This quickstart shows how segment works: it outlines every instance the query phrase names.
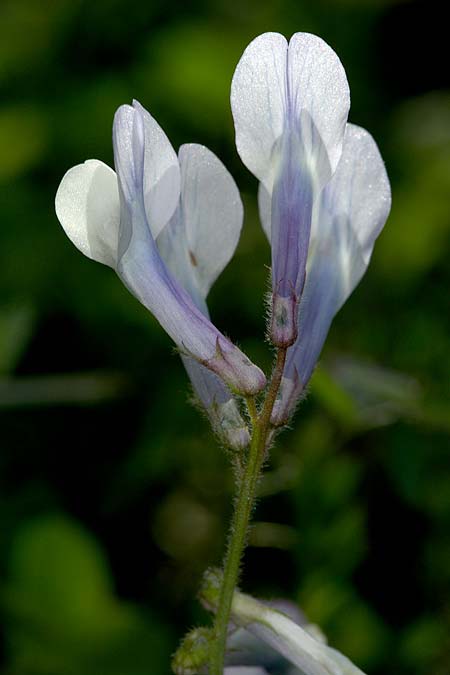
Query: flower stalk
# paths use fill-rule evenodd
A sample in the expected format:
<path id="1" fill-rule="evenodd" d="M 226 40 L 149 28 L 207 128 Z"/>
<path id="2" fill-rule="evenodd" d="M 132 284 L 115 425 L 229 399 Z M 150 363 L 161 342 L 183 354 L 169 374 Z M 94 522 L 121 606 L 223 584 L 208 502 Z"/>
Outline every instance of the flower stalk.
<path id="1" fill-rule="evenodd" d="M 250 521 L 256 498 L 256 492 L 265 456 L 271 430 L 270 419 L 281 381 L 286 357 L 287 348 L 279 348 L 277 352 L 275 364 L 261 411 L 258 415 L 254 398 L 247 398 L 248 411 L 253 423 L 252 436 L 244 471 L 237 483 L 237 492 L 227 548 L 223 566 L 223 574 L 214 627 L 214 640 L 211 651 L 210 666 L 210 675 L 223 675 L 227 635 L 233 597 L 239 577 L 241 562 L 246 545 Z"/>

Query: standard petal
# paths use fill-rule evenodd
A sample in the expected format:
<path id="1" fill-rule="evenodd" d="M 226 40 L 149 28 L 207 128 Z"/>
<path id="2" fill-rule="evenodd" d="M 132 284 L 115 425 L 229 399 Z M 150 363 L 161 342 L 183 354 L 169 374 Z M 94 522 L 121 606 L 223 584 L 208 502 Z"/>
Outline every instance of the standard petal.
<path id="1" fill-rule="evenodd" d="M 281 136 L 285 123 L 285 95 L 287 40 L 279 33 L 264 33 L 251 42 L 244 52 L 237 66 L 233 77 L 231 89 L 231 104 L 236 132 L 236 145 L 242 160 L 249 170 L 261 181 L 270 183 L 272 150 L 277 139 Z"/>
<path id="2" fill-rule="evenodd" d="M 232 617 L 235 622 L 245 627 L 251 633 L 274 649 L 306 675 L 364 675 L 362 671 L 358 668 L 348 659 L 339 652 L 329 647 L 320 640 L 315 638 L 286 615 L 276 610 L 272 609 L 255 599 L 239 592 L 235 592 L 232 607 Z"/>
<path id="3" fill-rule="evenodd" d="M 90 258 L 115 268 L 117 260 L 120 214 L 120 207 L 117 177 L 113 170 L 102 162 L 97 160 L 88 160 L 83 164 L 77 165 L 67 172 L 60 183 L 55 200 L 55 207 L 57 216 L 67 235 L 79 250 Z"/>
<path id="4" fill-rule="evenodd" d="M 196 144 L 187 144 L 180 147 L 179 156 L 181 175 L 181 207 L 188 248 L 189 261 L 201 293 L 205 298 L 213 284 L 230 260 L 238 243 L 243 221 L 243 208 L 238 189 L 231 175 L 219 159 L 206 147 Z"/>
<path id="5" fill-rule="evenodd" d="M 121 225 L 120 229 L 118 273 L 131 292 L 151 311 L 184 353 L 193 357 L 218 374 L 234 390 L 241 393 L 255 393 L 265 386 L 265 378 L 260 369 L 253 365 L 243 353 L 221 334 L 197 307 L 188 293 L 170 273 L 162 259 L 148 225 L 143 191 L 145 171 L 146 146 L 153 141 L 139 107 L 122 106 L 116 113 L 113 131 L 116 167 L 119 181 L 121 200 Z"/>
<path id="6" fill-rule="evenodd" d="M 331 47 L 322 39 L 312 34 L 299 32 L 293 35 L 289 43 L 287 97 L 290 113 L 294 119 L 298 119 L 302 110 L 307 111 L 309 117 L 314 123 L 316 131 L 305 123 L 303 130 L 303 141 L 312 156 L 316 153 L 315 133 L 319 135 L 328 156 L 331 172 L 335 170 L 341 155 L 346 123 L 350 104 L 350 93 L 345 71 L 338 57 Z"/>
<path id="7" fill-rule="evenodd" d="M 281 391 L 281 396 L 275 405 L 272 421 L 277 424 L 284 423 L 291 414 L 299 397 L 309 380 L 321 351 L 333 318 L 362 277 L 368 265 L 375 241 L 389 214 L 391 199 L 389 182 L 382 158 L 374 140 L 366 130 L 349 124 L 347 127 L 342 157 L 334 176 L 323 192 L 314 212 L 306 283 L 299 309 L 299 335 L 295 344 L 289 349 Z"/>
<path id="8" fill-rule="evenodd" d="M 324 184 L 336 167 L 340 156 L 350 101 L 348 84 L 343 66 L 334 51 L 319 37 L 306 33 L 295 33 L 288 44 L 282 35 L 275 33 L 266 33 L 256 38 L 246 49 L 238 64 L 233 79 L 231 93 L 231 104 L 235 123 L 237 148 L 242 160 L 247 167 L 270 191 L 275 169 L 273 152 L 276 143 L 287 126 L 294 127 L 302 125 L 302 136 L 309 162 L 322 170 L 321 184 Z M 315 134 L 320 137 L 329 162 L 323 162 L 323 156 L 317 156 Z M 316 131 L 308 126 L 308 120 L 313 120 Z M 302 111 L 308 114 L 301 124 L 300 119 Z"/>

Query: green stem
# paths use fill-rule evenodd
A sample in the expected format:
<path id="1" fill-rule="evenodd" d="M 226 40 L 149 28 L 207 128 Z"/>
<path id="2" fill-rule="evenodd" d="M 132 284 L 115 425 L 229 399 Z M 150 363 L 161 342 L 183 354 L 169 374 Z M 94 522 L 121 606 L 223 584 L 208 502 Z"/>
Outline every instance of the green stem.
<path id="1" fill-rule="evenodd" d="M 234 591 L 238 581 L 242 556 L 246 545 L 249 524 L 255 501 L 256 490 L 262 466 L 264 460 L 270 427 L 270 418 L 280 384 L 286 357 L 286 349 L 280 349 L 277 353 L 277 358 L 265 400 L 260 415 L 256 415 L 256 407 L 253 399 L 246 401 L 253 424 L 253 432 L 244 473 L 238 483 L 238 492 L 236 497 L 227 550 L 224 562 L 222 583 L 214 628 L 215 638 L 210 661 L 210 675 L 223 675 L 225 651 L 231 607 Z"/>
<path id="2" fill-rule="evenodd" d="M 252 396 L 246 398 L 246 404 L 252 427 L 253 430 L 258 422 L 258 413 L 255 398 Z"/>

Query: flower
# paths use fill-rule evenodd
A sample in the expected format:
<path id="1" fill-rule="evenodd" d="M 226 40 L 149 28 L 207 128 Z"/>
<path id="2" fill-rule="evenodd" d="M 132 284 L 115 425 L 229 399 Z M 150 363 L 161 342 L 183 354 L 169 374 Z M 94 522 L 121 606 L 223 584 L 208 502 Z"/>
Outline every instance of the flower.
<path id="1" fill-rule="evenodd" d="M 208 317 L 205 299 L 211 285 L 231 257 L 238 239 L 242 220 L 242 209 L 235 185 L 225 168 L 207 149 L 196 145 L 182 146 L 178 158 L 163 131 L 147 111 L 136 100 L 132 106 L 122 105 L 116 113 L 113 128 L 114 156 L 117 174 L 99 160 L 90 160 L 69 170 L 61 182 L 56 197 L 56 213 L 69 238 L 87 256 L 112 267 L 128 288 L 154 315 L 179 348 L 201 398 L 216 402 L 221 406 L 231 401 L 219 378 L 239 394 L 255 394 L 265 386 L 265 378 L 261 370 L 256 366 L 212 324 Z"/>
<path id="2" fill-rule="evenodd" d="M 226 646 L 225 675 L 348 675 L 365 675 L 348 658 L 326 644 L 326 639 L 319 627 L 309 623 L 299 608 L 289 601 L 262 602 L 236 589 L 233 594 Z M 198 657 L 198 672 L 208 673 L 208 660 L 210 652 L 204 645 L 214 639 L 214 634 L 203 628 L 202 634 L 195 630 L 188 635 L 176 664 L 184 666 L 185 647 L 189 647 L 188 654 L 195 653 Z M 209 568 L 204 575 L 198 598 L 207 611 L 217 612 L 223 575 L 221 570 Z M 190 671 L 181 667 L 175 672 L 187 675 Z"/>
<path id="3" fill-rule="evenodd" d="M 389 181 L 377 146 L 367 131 L 346 122 L 350 103 L 348 84 L 343 67 L 333 50 L 321 38 L 305 33 L 296 33 L 288 44 L 284 37 L 275 33 L 266 33 L 255 39 L 246 49 L 236 69 L 232 84 L 231 101 L 236 131 L 236 144 L 242 160 L 260 181 L 258 198 L 261 221 L 272 247 L 272 312 L 270 334 L 273 343 L 280 347 L 289 347 L 279 396 L 274 407 L 272 423 L 277 426 L 287 422 L 310 378 L 334 316 L 363 276 L 370 259 L 375 240 L 387 219 L 391 204 Z"/>
<path id="4" fill-rule="evenodd" d="M 270 334 L 273 343 L 279 347 L 291 345 L 297 337 L 297 305 L 304 287 L 313 206 L 313 202 L 336 168 L 341 153 L 347 116 L 350 102 L 348 85 L 344 69 L 334 51 L 321 38 L 305 33 L 296 33 L 288 43 L 282 35 L 275 33 L 265 33 L 250 43 L 238 64 L 232 81 L 231 102 L 236 132 L 236 145 L 242 160 L 247 167 L 261 182 L 262 199 L 270 198 L 272 258 L 272 284 L 273 302 Z"/>
<path id="5" fill-rule="evenodd" d="M 349 659 L 336 650 L 328 646 L 322 633 L 316 626 L 310 625 L 299 611 L 289 603 L 268 605 L 236 590 L 232 606 L 232 619 L 239 628 L 231 634 L 227 643 L 228 657 L 228 666 L 225 670 L 226 675 L 266 675 L 273 672 L 289 675 L 365 675 Z"/>

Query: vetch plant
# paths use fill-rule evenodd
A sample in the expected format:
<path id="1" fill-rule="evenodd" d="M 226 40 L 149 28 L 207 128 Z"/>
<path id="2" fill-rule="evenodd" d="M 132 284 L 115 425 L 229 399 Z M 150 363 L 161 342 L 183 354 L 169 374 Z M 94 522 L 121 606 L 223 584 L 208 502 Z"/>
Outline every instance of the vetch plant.
<path id="1" fill-rule="evenodd" d="M 112 267 L 132 293 L 149 309 L 176 344 L 197 395 L 222 443 L 232 450 L 236 490 L 234 514 L 222 570 L 206 572 L 200 599 L 215 617 L 212 627 L 194 629 L 187 635 L 172 662 L 178 674 L 259 675 L 275 672 L 334 675 L 362 673 L 345 657 L 326 645 L 320 632 L 289 616 L 283 608 L 272 608 L 236 590 L 258 483 L 273 438 L 290 420 L 312 374 L 333 318 L 366 271 L 375 241 L 390 211 L 390 188 L 384 165 L 374 140 L 367 131 L 347 122 L 350 100 L 345 70 L 333 50 L 321 38 L 305 33 L 294 34 L 289 43 L 278 33 L 263 33 L 246 48 L 233 77 L 231 99 L 238 151 L 246 167 L 259 179 L 259 218 L 272 247 L 271 294 L 267 338 L 275 350 L 275 363 L 269 379 L 210 321 L 206 300 L 209 289 L 235 252 L 244 214 L 236 185 L 222 163 L 203 145 L 182 145 L 177 156 L 161 127 L 138 102 L 118 108 L 113 125 L 115 172 L 98 160 L 90 160 L 67 171 L 56 195 L 56 213 L 69 238 L 87 256 Z"/>

